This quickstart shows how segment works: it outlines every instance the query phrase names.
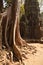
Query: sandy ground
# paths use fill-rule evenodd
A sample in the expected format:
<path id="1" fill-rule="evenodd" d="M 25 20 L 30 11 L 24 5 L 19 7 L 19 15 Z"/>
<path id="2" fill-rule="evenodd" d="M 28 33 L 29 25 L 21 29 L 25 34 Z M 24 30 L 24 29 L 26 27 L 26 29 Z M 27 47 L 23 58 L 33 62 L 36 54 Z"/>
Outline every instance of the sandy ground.
<path id="1" fill-rule="evenodd" d="M 32 43 L 31 45 L 36 47 L 36 51 L 37 49 L 36 53 L 32 54 L 29 54 L 27 55 L 28 59 L 24 61 L 25 65 L 43 65 L 43 44 L 36 43 L 34 44 Z"/>
<path id="2" fill-rule="evenodd" d="M 22 56 L 24 64 L 25 65 L 43 65 L 43 44 L 37 43 L 33 43 L 29 44 L 28 42 L 28 46 L 21 48 Z M 8 52 L 2 50 L 1 52 L 0 50 L 0 65 L 16 65 L 20 65 L 19 62 L 17 62 L 11 63 L 10 60 L 9 60 L 5 58 L 6 57 L 6 53 Z M 2 56 L 1 57 L 1 55 L 2 55 Z M 4 57 L 4 60 L 3 58 Z M 7 63 L 8 64 L 6 64 L 6 63 Z"/>

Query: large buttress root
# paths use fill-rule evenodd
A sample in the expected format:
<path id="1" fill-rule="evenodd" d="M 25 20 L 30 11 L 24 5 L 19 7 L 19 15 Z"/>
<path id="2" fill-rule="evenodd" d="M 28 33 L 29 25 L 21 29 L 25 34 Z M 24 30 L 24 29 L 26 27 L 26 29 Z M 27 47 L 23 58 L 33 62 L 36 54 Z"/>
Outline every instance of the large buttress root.
<path id="1" fill-rule="evenodd" d="M 16 34 L 15 38 L 16 44 L 22 47 L 22 46 L 26 45 L 26 41 L 22 39 L 21 35 L 20 34 L 19 23 L 18 19 L 17 18 L 16 30 L 15 36 Z"/>
<path id="2" fill-rule="evenodd" d="M 22 47 L 24 45 L 27 43 L 21 38 L 21 35 L 20 35 L 20 30 L 19 30 L 19 12 L 14 9 L 13 9 L 14 11 L 12 12 L 12 6 L 11 7 L 9 7 L 9 9 L 8 8 L 7 19 L 5 20 L 5 18 L 6 18 L 6 15 L 5 18 L 3 17 L 5 21 L 5 23 L 3 24 L 4 21 L 2 21 L 2 23 L 3 25 L 2 26 L 4 27 L 4 31 L 2 32 L 2 34 L 4 33 L 4 35 L 2 35 L 4 38 L 3 38 L 4 40 L 2 42 L 4 41 L 4 43 L 3 44 L 5 44 L 7 46 L 8 50 L 12 50 L 15 55 L 17 57 L 17 59 L 22 61 L 22 54 L 21 55 L 20 48 L 18 46 Z M 15 13 L 18 13 L 17 15 Z M 5 27 L 4 27 L 4 24 L 5 24 Z M 16 3 L 15 6 L 16 6 Z M 13 5 L 14 6 L 14 4 Z M 11 16 L 11 15 L 13 15 Z M 2 29 L 3 30 L 3 28 Z M 19 45 L 17 46 L 17 45 Z M 6 24 L 5 23 L 6 23 Z"/>
<path id="3" fill-rule="evenodd" d="M 16 30 L 15 24 L 16 24 L 15 22 L 14 26 L 14 29 L 13 27 L 13 26 L 10 26 L 13 25 L 13 23 L 10 25 L 9 24 L 8 26 L 9 22 L 10 17 L 8 20 L 7 16 L 8 14 L 4 16 L 3 15 L 2 22 L 2 38 L 3 36 L 2 41 L 2 45 L 5 45 L 9 51 L 12 50 L 13 51 L 15 55 L 18 60 L 22 60 L 22 58 L 20 50 L 16 44 L 15 40 L 15 38 L 13 43 L 12 44 L 13 34 L 13 28 L 14 30 Z M 10 29 L 10 30 L 7 28 L 12 27 Z M 9 42 L 8 41 L 8 35 L 9 37 Z M 10 36 L 9 36 L 9 32 L 10 32 Z M 12 22 L 11 20 L 10 23 Z M 14 21 L 16 22 L 16 20 Z M 16 31 L 14 31 L 14 32 L 15 32 Z"/>

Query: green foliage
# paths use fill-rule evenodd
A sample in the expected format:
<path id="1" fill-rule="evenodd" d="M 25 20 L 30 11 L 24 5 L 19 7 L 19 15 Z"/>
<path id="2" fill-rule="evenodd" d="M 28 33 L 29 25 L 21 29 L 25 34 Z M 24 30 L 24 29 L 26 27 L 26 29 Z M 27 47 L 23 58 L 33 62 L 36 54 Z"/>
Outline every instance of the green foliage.
<path id="1" fill-rule="evenodd" d="M 5 0 L 5 2 L 9 3 L 13 1 L 11 0 Z"/>
<path id="2" fill-rule="evenodd" d="M 43 17 L 43 12 L 41 14 Z"/>
<path id="3" fill-rule="evenodd" d="M 21 4 L 20 9 L 20 15 L 23 15 L 25 13 L 24 4 Z"/>
<path id="4" fill-rule="evenodd" d="M 12 1 L 13 0 L 4 0 L 6 4 L 5 5 L 5 10 L 7 8 Z"/>

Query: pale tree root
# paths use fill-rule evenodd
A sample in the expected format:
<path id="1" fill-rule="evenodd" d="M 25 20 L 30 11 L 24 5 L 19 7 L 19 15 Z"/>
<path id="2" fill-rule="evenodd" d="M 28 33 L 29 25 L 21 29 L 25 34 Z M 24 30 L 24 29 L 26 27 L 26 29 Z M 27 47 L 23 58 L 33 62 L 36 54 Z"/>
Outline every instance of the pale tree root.
<path id="1" fill-rule="evenodd" d="M 27 44 L 25 40 L 23 40 L 20 34 L 19 23 L 18 19 L 17 21 L 16 28 L 15 39 L 17 45 L 23 47 L 21 46 L 26 46 Z"/>
<path id="2" fill-rule="evenodd" d="M 4 18 L 4 21 L 2 21 L 2 23 L 3 25 L 2 25 L 4 27 L 4 29 L 2 28 L 2 30 L 5 30 L 2 32 L 2 34 L 4 33 L 4 35 L 2 35 L 3 36 L 3 41 L 2 42 L 4 41 L 4 43 L 3 44 L 5 44 L 10 52 L 10 48 L 14 53 L 18 60 L 21 61 L 23 63 L 23 61 L 22 61 L 22 55 L 18 46 L 22 47 L 23 46 L 26 45 L 26 42 L 21 38 L 21 36 L 20 37 L 19 22 L 18 19 L 15 20 L 15 26 L 13 27 L 13 26 L 9 25 L 9 27 L 11 27 L 11 29 L 10 30 L 8 30 L 9 19 L 5 20 L 6 16 L 2 18 Z M 13 30 L 15 35 L 14 35 L 14 40 L 13 40 Z M 4 24 L 6 23 L 6 26 L 4 27 Z M 10 36 L 9 36 L 9 32 L 10 32 Z M 9 42 L 8 42 L 8 39 L 9 39 Z M 14 31 L 14 29 L 16 30 Z M 4 22 L 5 21 L 5 23 Z M 17 26 L 15 27 L 15 26 Z M 9 36 L 9 38 L 8 37 Z M 17 45 L 19 45 L 17 46 Z M 11 22 L 11 21 L 10 21 Z M 3 23 L 4 23 L 4 24 Z M 14 24 L 14 23 L 13 23 Z M 7 36 L 8 35 L 8 36 Z"/>
<path id="3" fill-rule="evenodd" d="M 8 31 L 5 29 L 6 18 L 5 20 L 6 17 L 7 16 L 3 17 L 4 20 L 2 20 L 2 30 L 3 30 L 2 34 L 3 40 L 2 41 L 2 45 L 5 45 L 8 49 L 9 50 L 12 49 L 13 50 L 16 56 L 18 57 L 19 55 L 19 57 L 18 60 L 21 56 L 22 59 L 21 55 L 20 50 L 17 46 L 17 45 L 14 44 L 13 47 L 13 49 L 11 45 L 11 48 L 9 45 L 11 44 L 12 45 L 12 43 L 8 44 L 8 40 L 6 44 L 6 40 L 7 36 L 5 39 L 5 31 L 4 30 Z M 12 41 L 12 37 L 11 37 L 9 37 L 9 41 L 10 39 L 11 38 L 11 39 L 10 43 Z M 4 33 L 4 34 L 3 35 L 3 33 Z M 12 34 L 12 33 L 11 32 L 11 34 Z M 9 35 L 9 34 L 8 33 L 8 35 Z M 10 49 L 9 49 L 9 48 L 10 48 Z M 17 56 L 17 55 L 18 55 L 18 56 Z"/>
<path id="4" fill-rule="evenodd" d="M 10 43 L 12 47 L 12 51 L 13 51 L 15 56 L 18 60 L 20 64 L 21 65 L 21 63 L 24 65 L 22 58 L 22 55 L 20 49 L 17 45 L 17 42 L 19 45 L 18 41 L 16 42 L 14 37 L 14 41 L 12 40 L 13 38 L 13 24 L 11 27 L 10 35 L 9 39 L 10 41 L 9 45 Z M 14 27 L 15 29 L 15 26 Z M 15 31 L 14 32 L 15 34 Z M 21 62 L 20 63 L 20 61 L 21 61 Z"/>
<path id="5" fill-rule="evenodd" d="M 8 33 L 10 32 L 10 36 L 9 36 L 9 44 L 7 40 L 7 43 L 6 43 L 6 39 L 8 39 L 8 37 L 6 36 L 7 35 L 7 30 L 8 30 L 6 27 L 3 26 L 6 25 L 8 27 L 8 24 L 9 22 L 7 23 L 6 21 L 8 20 L 5 20 L 6 17 L 7 16 L 3 17 L 4 20 L 2 20 L 2 26 L 3 27 L 2 30 L 5 30 L 2 32 L 3 40 L 2 42 L 5 42 L 3 44 L 5 44 L 7 47 L 9 51 L 12 50 L 14 53 L 16 57 L 19 60 L 19 63 L 21 61 L 23 64 L 24 65 L 23 60 L 22 60 L 22 55 L 21 52 L 18 46 L 20 46 L 21 47 L 26 45 L 26 42 L 21 38 L 21 36 L 20 36 L 20 32 L 18 27 L 18 24 L 16 24 L 15 39 L 14 39 L 15 40 L 13 44 L 12 39 L 13 39 L 13 33 L 12 30 L 13 30 L 13 27 L 11 26 L 12 28 L 10 29 L 10 31 L 8 31 Z M 17 23 L 19 22 L 17 21 Z M 4 33 L 4 36 L 3 33 Z M 17 46 L 17 45 L 19 45 Z M 6 24 L 5 24 L 6 23 Z M 15 28 L 15 27 L 14 27 Z M 6 32 L 5 31 L 6 31 Z M 6 34 L 6 35 L 5 34 Z M 9 34 L 8 34 L 9 35 Z"/>

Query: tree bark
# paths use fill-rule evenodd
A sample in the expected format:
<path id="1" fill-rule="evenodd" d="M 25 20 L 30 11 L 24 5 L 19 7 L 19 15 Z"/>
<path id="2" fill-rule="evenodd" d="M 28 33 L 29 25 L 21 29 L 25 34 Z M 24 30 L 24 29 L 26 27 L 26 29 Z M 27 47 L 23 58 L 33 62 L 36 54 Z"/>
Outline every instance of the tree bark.
<path id="1" fill-rule="evenodd" d="M 20 7 L 17 5 L 19 4 L 17 0 L 15 2 L 14 1 L 10 7 L 9 6 L 7 13 L 8 11 L 7 16 L 6 24 L 4 23 L 4 24 L 3 23 L 4 21 L 2 21 L 3 26 L 2 24 L 3 27 L 4 27 L 4 25 L 5 24 L 6 25 L 5 28 L 4 29 L 6 30 L 1 33 L 3 34 L 3 32 L 4 32 L 3 38 L 4 36 L 5 39 L 1 42 L 5 41 L 5 45 L 7 46 L 8 50 L 12 50 L 15 55 L 15 56 L 19 61 L 20 59 L 22 63 L 23 62 L 22 59 L 22 55 L 20 51 L 20 48 L 19 49 L 18 45 L 21 47 L 22 46 L 26 43 L 21 37 L 19 27 L 19 19 Z M 2 27 L 2 31 L 3 29 Z"/>
<path id="2" fill-rule="evenodd" d="M 2 12 L 3 4 L 3 0 L 0 0 L 0 12 Z"/>

